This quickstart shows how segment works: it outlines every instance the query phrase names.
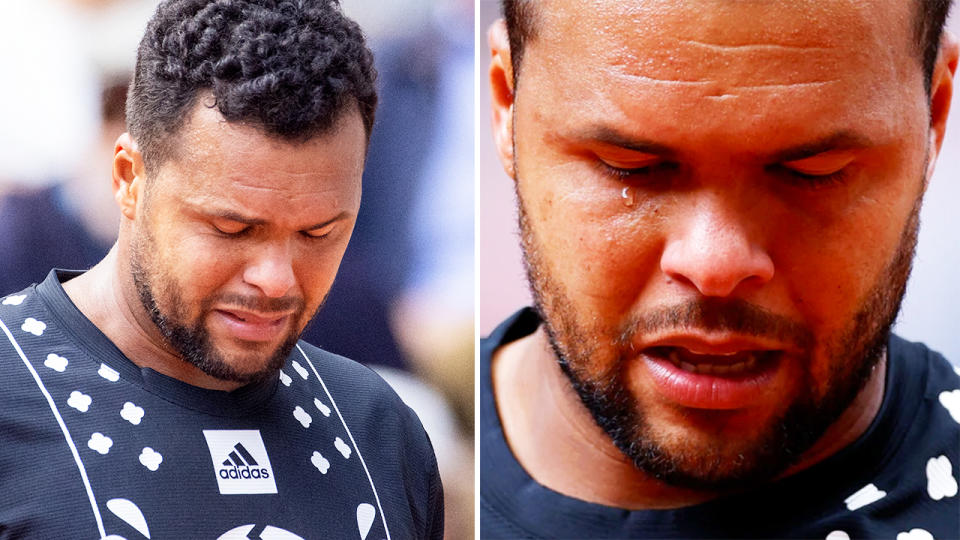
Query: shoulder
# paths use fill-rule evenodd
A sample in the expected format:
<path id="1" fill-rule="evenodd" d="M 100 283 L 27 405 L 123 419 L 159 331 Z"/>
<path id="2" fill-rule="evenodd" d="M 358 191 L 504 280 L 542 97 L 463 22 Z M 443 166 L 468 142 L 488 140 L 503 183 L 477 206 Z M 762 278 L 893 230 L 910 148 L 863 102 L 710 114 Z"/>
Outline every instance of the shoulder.
<path id="1" fill-rule="evenodd" d="M 336 398 L 385 407 L 400 407 L 404 404 L 389 384 L 379 375 L 371 369 L 353 360 L 330 352 L 300 340 L 291 355 L 290 364 L 294 370 L 299 371 L 296 366 L 306 362 L 305 368 L 311 371 L 315 370 L 320 384 L 324 386 L 327 392 L 338 392 Z"/>
<path id="2" fill-rule="evenodd" d="M 874 518 L 881 519 L 877 512 L 885 512 L 882 521 L 899 524 L 901 531 L 922 528 L 936 538 L 956 538 L 960 533 L 960 514 L 949 511 L 957 508 L 955 498 L 960 467 L 960 391 L 960 376 L 954 366 L 941 354 L 920 343 L 914 343 L 892 335 L 888 352 L 890 363 L 885 401 L 874 430 L 883 436 L 887 450 L 882 452 L 881 468 L 871 480 L 885 495 L 882 501 L 871 506 Z"/>
<path id="3" fill-rule="evenodd" d="M 525 307 L 516 312 L 502 322 L 487 336 L 480 340 L 481 360 L 488 359 L 497 348 L 532 334 L 541 325 L 541 319 L 537 312 L 531 307 Z"/>
<path id="4" fill-rule="evenodd" d="M 944 356 L 922 344 L 908 341 L 893 335 L 890 340 L 889 357 L 894 377 L 888 377 L 888 383 L 893 385 L 886 391 L 896 397 L 896 412 L 905 429 L 914 434 L 923 433 L 925 439 L 944 441 L 943 447 L 957 453 L 956 437 L 960 434 L 960 369 L 949 362 Z"/>
<path id="5" fill-rule="evenodd" d="M 385 504 L 407 507 L 412 528 L 411 537 L 437 538 L 443 534 L 443 497 L 437 461 L 432 444 L 417 415 L 398 395 L 396 391 L 377 373 L 362 364 L 302 342 L 294 349 L 285 371 L 309 369 L 308 378 L 316 377 L 320 393 L 328 398 L 332 413 L 340 418 L 350 435 L 363 450 L 363 458 L 370 473 L 381 485 L 394 487 L 381 493 Z M 404 503 L 400 504 L 401 497 L 409 497 Z"/>
<path id="6" fill-rule="evenodd" d="M 294 350 L 289 362 L 292 371 L 316 376 L 322 392 L 329 396 L 336 413 L 342 416 L 352 429 L 375 434 L 381 438 L 392 436 L 402 440 L 405 446 L 412 446 L 417 451 L 434 455 L 429 441 L 418 417 L 381 376 L 368 367 L 350 359 L 324 350 L 301 341 Z"/>
<path id="7" fill-rule="evenodd" d="M 889 353 L 892 361 L 901 363 L 902 370 L 907 377 L 919 379 L 925 397 L 938 394 L 943 391 L 950 390 L 957 390 L 958 398 L 960 395 L 960 372 L 960 366 L 954 365 L 941 354 L 920 343 L 909 341 L 893 334 L 890 340 L 890 348 Z"/>
<path id="8" fill-rule="evenodd" d="M 37 317 L 44 311 L 44 307 L 36 292 L 36 286 L 33 285 L 20 291 L 0 296 L 0 323 L 15 335 L 19 334 L 15 331 L 33 317 Z M 29 331 L 29 327 L 22 330 Z M 15 339 L 12 335 L 9 339 Z"/>

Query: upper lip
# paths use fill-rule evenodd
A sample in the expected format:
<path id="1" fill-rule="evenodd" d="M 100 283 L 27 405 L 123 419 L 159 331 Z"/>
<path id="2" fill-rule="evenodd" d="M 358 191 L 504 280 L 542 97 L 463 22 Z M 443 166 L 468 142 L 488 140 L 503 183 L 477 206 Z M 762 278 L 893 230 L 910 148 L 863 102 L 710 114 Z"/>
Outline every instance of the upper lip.
<path id="1" fill-rule="evenodd" d="M 292 314 L 292 312 L 256 312 L 243 309 L 227 308 L 219 308 L 219 310 L 233 315 L 243 319 L 249 322 L 267 323 L 276 322 Z"/>
<path id="2" fill-rule="evenodd" d="M 692 353 L 704 355 L 729 355 L 745 351 L 773 351 L 794 349 L 795 347 L 775 340 L 751 336 L 744 336 L 725 333 L 691 334 L 673 334 L 636 343 L 636 351 L 658 347 L 677 347 L 686 349 Z"/>

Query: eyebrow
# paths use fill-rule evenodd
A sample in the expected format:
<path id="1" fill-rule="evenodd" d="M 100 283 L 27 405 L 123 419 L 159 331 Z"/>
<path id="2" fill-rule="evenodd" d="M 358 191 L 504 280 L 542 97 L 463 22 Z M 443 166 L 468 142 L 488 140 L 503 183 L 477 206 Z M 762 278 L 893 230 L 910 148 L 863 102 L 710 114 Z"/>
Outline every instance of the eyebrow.
<path id="1" fill-rule="evenodd" d="M 853 150 L 871 147 L 877 144 L 863 135 L 848 131 L 840 131 L 807 143 L 775 152 L 771 157 L 770 161 L 780 163 L 801 160 L 829 151 L 838 150 Z"/>
<path id="2" fill-rule="evenodd" d="M 586 141 L 588 140 L 633 151 L 640 153 L 644 153 L 666 157 L 674 157 L 677 153 L 675 150 L 664 144 L 648 139 L 632 137 L 614 129 L 606 126 L 598 126 L 586 130 L 578 139 Z"/>
<path id="3" fill-rule="evenodd" d="M 768 162 L 775 163 L 794 161 L 811 157 L 831 150 L 854 150 L 876 146 L 875 142 L 861 134 L 845 130 L 841 130 L 811 141 L 776 151 L 766 156 Z M 577 139 L 585 141 L 592 141 L 637 152 L 660 156 L 670 159 L 675 157 L 680 153 L 667 145 L 649 139 L 634 137 L 607 126 L 598 126 L 585 130 Z"/>
<path id="4" fill-rule="evenodd" d="M 214 210 L 216 211 L 203 212 L 208 216 L 214 218 L 223 219 L 240 223 L 250 226 L 255 226 L 267 224 L 267 221 L 259 218 L 251 218 L 230 210 Z M 346 218 L 348 214 L 346 211 L 342 211 L 331 219 L 300 229 L 304 231 L 312 231 L 321 229 L 335 222 Z"/>

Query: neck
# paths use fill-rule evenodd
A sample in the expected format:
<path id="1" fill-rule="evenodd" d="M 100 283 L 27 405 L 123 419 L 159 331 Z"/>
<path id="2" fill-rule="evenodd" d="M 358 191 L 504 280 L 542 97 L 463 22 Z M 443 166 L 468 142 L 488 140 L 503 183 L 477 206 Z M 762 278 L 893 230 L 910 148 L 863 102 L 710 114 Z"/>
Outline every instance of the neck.
<path id="1" fill-rule="evenodd" d="M 633 510 L 677 508 L 701 503 L 720 496 L 714 492 L 705 492 L 671 486 L 641 471 L 615 447 L 612 441 L 595 422 L 558 366 L 542 327 L 531 335 L 506 345 L 496 351 L 492 360 L 493 388 L 506 440 L 521 466 L 540 484 L 565 495 L 589 502 Z M 787 476 L 809 467 L 835 453 L 855 440 L 868 428 L 882 403 L 885 359 L 876 367 L 870 380 L 854 402 L 801 459 L 782 476 Z"/>
<path id="2" fill-rule="evenodd" d="M 239 383 L 213 378 L 186 361 L 168 345 L 140 301 L 129 268 L 120 262 L 125 259 L 121 247 L 115 244 L 108 255 L 95 266 L 83 274 L 64 283 L 63 287 L 70 299 L 82 313 L 109 338 L 130 361 L 142 368 L 147 368 L 198 387 L 217 390 L 229 391 L 240 387 Z"/>

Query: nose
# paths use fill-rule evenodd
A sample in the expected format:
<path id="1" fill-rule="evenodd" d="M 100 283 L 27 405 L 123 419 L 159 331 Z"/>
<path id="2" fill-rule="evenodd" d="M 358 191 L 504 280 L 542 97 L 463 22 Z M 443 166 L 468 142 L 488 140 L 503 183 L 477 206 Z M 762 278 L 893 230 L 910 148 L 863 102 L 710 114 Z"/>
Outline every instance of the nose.
<path id="1" fill-rule="evenodd" d="M 296 283 L 292 257 L 289 246 L 285 243 L 280 245 L 260 246 L 253 249 L 257 252 L 244 269 L 243 278 L 244 282 L 260 289 L 266 296 L 276 298 L 284 296 Z"/>
<path id="2" fill-rule="evenodd" d="M 661 269 L 670 279 L 695 287 L 702 295 L 712 297 L 728 297 L 740 287 L 749 284 L 759 286 L 770 281 L 774 274 L 774 263 L 764 248 L 756 243 L 757 222 L 746 212 L 740 212 L 724 204 L 720 199 L 707 197 L 694 207 L 694 211 L 683 220 L 679 230 L 668 238 L 661 257 Z"/>

